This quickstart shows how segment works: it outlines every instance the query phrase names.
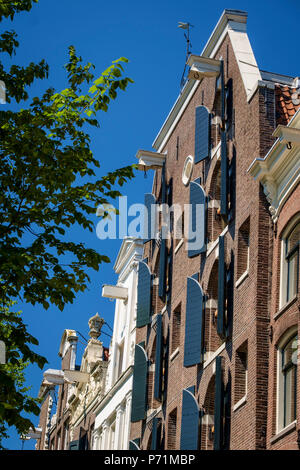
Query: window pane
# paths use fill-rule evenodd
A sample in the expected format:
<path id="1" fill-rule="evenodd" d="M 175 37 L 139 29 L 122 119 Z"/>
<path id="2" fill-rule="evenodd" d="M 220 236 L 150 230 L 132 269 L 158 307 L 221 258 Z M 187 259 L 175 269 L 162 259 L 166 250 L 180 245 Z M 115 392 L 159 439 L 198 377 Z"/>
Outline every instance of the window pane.
<path id="1" fill-rule="evenodd" d="M 299 243 L 300 239 L 300 223 L 299 225 L 298 223 L 289 236 L 287 242 L 287 253 L 288 253 Z"/>
<path id="2" fill-rule="evenodd" d="M 292 362 L 296 364 L 297 356 L 297 336 L 294 336 L 286 345 L 283 351 L 284 362 L 283 363 L 283 367 L 289 363 L 290 362 Z"/>
<path id="3" fill-rule="evenodd" d="M 284 425 L 286 426 L 292 422 L 296 419 L 296 415 L 295 411 L 296 405 L 296 392 L 295 388 L 296 370 L 296 366 L 291 367 L 286 373 L 285 382 L 285 421 Z"/>
<path id="4" fill-rule="evenodd" d="M 288 301 L 297 294 L 297 289 L 298 267 L 298 251 L 297 251 L 289 258 L 288 263 L 288 272 L 287 293 L 287 301 Z"/>

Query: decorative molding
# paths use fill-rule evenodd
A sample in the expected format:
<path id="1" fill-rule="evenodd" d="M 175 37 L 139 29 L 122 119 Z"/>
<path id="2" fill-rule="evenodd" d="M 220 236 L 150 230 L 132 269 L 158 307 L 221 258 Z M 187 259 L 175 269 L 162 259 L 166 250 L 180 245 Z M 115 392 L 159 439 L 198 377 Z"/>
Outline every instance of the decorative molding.
<path id="1" fill-rule="evenodd" d="M 192 79 L 199 80 L 205 77 L 216 77 L 220 74 L 221 64 L 220 60 L 212 59 L 207 57 L 191 54 L 186 64 L 190 66 L 190 70 L 187 78 Z"/>
<path id="2" fill-rule="evenodd" d="M 161 169 L 166 159 L 166 154 L 161 153 L 152 151 L 144 150 L 138 150 L 136 157 L 139 161 L 138 165 L 138 169 L 144 171 L 142 170 L 157 169 Z"/>
<path id="3" fill-rule="evenodd" d="M 276 223 L 281 209 L 291 193 L 300 181 L 300 111 L 299 109 L 287 126 L 278 126 L 272 135 L 278 138 L 264 158 L 256 158 L 249 167 L 248 171 L 254 178 L 262 184 L 266 197 L 270 205 L 269 210 L 274 223 Z"/>

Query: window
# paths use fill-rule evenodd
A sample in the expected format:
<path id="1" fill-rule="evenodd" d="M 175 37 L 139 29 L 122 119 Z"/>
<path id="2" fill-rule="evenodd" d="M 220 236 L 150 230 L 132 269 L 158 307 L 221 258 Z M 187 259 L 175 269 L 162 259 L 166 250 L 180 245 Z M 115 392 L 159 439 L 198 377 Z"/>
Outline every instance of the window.
<path id="1" fill-rule="evenodd" d="M 235 404 L 236 404 L 247 395 L 247 382 L 248 360 L 248 354 L 247 341 L 240 346 L 236 352 L 235 367 Z"/>
<path id="2" fill-rule="evenodd" d="M 114 420 L 110 427 L 109 434 L 109 450 L 113 450 L 115 447 L 115 426 L 116 422 Z"/>
<path id="3" fill-rule="evenodd" d="M 123 360 L 124 344 L 124 340 L 118 347 L 118 368 L 117 379 L 119 378 L 122 373 L 123 365 Z"/>
<path id="4" fill-rule="evenodd" d="M 68 450 L 69 448 L 69 424 L 68 422 L 64 424 L 64 444 L 63 448 L 64 450 Z"/>
<path id="5" fill-rule="evenodd" d="M 176 438 L 177 418 L 177 409 L 175 409 L 169 414 L 168 425 L 168 447 L 166 447 L 170 450 L 175 450 L 176 448 Z"/>
<path id="6" fill-rule="evenodd" d="M 281 306 L 288 302 L 297 294 L 298 288 L 299 266 L 299 253 L 300 231 L 300 223 L 298 222 L 289 232 L 287 236 L 283 239 L 282 248 L 282 266 L 281 273 L 282 277 L 281 288 Z"/>
<path id="7" fill-rule="evenodd" d="M 297 389 L 297 350 L 298 338 L 296 333 L 285 342 L 278 350 L 278 371 L 279 375 L 278 379 L 278 432 L 296 420 Z"/>
<path id="8" fill-rule="evenodd" d="M 57 450 L 61 450 L 61 433 L 59 432 L 57 436 Z"/>
<path id="9" fill-rule="evenodd" d="M 238 249 L 237 272 L 237 279 L 239 280 L 242 275 L 248 271 L 249 267 L 249 246 L 250 224 L 250 218 L 248 218 L 243 224 L 240 228 L 238 234 Z"/>
<path id="10" fill-rule="evenodd" d="M 221 169 L 220 160 L 216 164 L 212 174 L 211 183 L 208 192 L 209 201 L 208 203 L 207 226 L 207 236 L 210 243 L 213 243 L 219 236 L 225 228 L 227 224 L 226 220 L 221 215 Z"/>
<path id="11" fill-rule="evenodd" d="M 180 345 L 180 341 L 181 315 L 181 304 L 179 304 L 173 313 L 172 330 L 172 348 L 171 352 L 173 353 Z"/>

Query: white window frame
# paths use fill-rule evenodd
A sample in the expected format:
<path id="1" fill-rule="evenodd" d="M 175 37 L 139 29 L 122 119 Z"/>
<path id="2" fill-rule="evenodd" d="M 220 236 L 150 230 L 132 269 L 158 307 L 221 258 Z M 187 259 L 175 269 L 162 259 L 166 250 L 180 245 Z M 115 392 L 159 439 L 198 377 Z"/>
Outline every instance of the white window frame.
<path id="1" fill-rule="evenodd" d="M 288 343 L 290 339 L 298 333 L 298 327 L 294 326 L 285 333 L 280 340 L 277 345 L 277 366 L 276 389 L 276 435 L 292 424 L 292 422 L 287 424 L 285 427 L 283 424 L 283 417 L 284 409 L 282 405 L 283 389 L 283 376 L 281 368 L 282 351 L 284 346 Z M 298 340 L 298 346 L 299 344 L 299 338 Z"/>
<path id="2" fill-rule="evenodd" d="M 287 281 L 288 283 L 287 274 L 287 267 L 288 265 L 286 259 L 286 241 L 288 237 L 291 232 L 300 222 L 300 216 L 298 215 L 297 217 L 292 219 L 288 224 L 283 233 L 281 237 L 280 256 L 280 290 L 279 309 L 283 308 L 288 302 L 292 300 L 292 297 L 287 301 Z M 299 257 L 298 259 L 298 271 L 299 269 Z M 298 250 L 298 252 L 298 258 L 300 255 Z"/>

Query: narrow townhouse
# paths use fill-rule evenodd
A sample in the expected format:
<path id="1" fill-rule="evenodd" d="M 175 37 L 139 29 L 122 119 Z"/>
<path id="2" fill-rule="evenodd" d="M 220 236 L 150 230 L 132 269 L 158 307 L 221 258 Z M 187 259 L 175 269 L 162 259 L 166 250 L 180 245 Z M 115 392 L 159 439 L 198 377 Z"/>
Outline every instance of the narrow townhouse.
<path id="1" fill-rule="evenodd" d="M 117 285 L 103 285 L 102 296 L 116 301 L 112 336 L 108 363 L 104 397 L 99 401 L 95 412 L 96 416 L 95 421 L 93 445 L 93 450 L 127 450 L 129 445 L 129 439 L 132 393 L 133 364 L 135 344 L 136 324 L 137 267 L 139 262 L 142 258 L 143 244 L 141 240 L 133 237 L 126 237 L 123 241 L 114 266 L 114 270 L 118 275 Z"/>
<path id="2" fill-rule="evenodd" d="M 291 357 L 295 352 L 299 319 L 299 187 L 299 153 L 298 113 L 291 122 L 289 118 L 299 107 L 299 79 L 265 71 L 258 67 L 247 33 L 247 12 L 225 9 L 200 55 L 189 55 L 189 77 L 153 143 L 154 150 L 139 150 L 137 154 L 139 168 L 144 171 L 154 171 L 152 193 L 145 195 L 145 204 L 148 209 L 143 258 L 138 267 L 137 311 L 130 439 L 130 449 L 175 450 L 262 449 L 289 446 L 295 448 L 299 445 L 297 417 L 299 410 L 296 399 L 299 372 Z"/>
<path id="3" fill-rule="evenodd" d="M 273 134 L 276 139 L 272 147 L 263 158 L 256 158 L 249 168 L 249 172 L 262 186 L 269 204 L 269 213 L 272 220 L 272 256 L 270 261 L 271 289 L 271 296 L 269 304 L 270 322 L 268 331 L 269 339 L 269 360 L 267 442 L 267 449 L 300 449 L 300 437 L 299 418 L 300 414 L 299 385 L 299 368 L 297 368 L 299 357 L 299 314 L 300 310 L 299 295 L 299 254 L 300 232 L 300 89 L 300 82 L 298 78 L 284 86 L 276 84 L 275 88 L 277 119 L 277 126 Z"/>

